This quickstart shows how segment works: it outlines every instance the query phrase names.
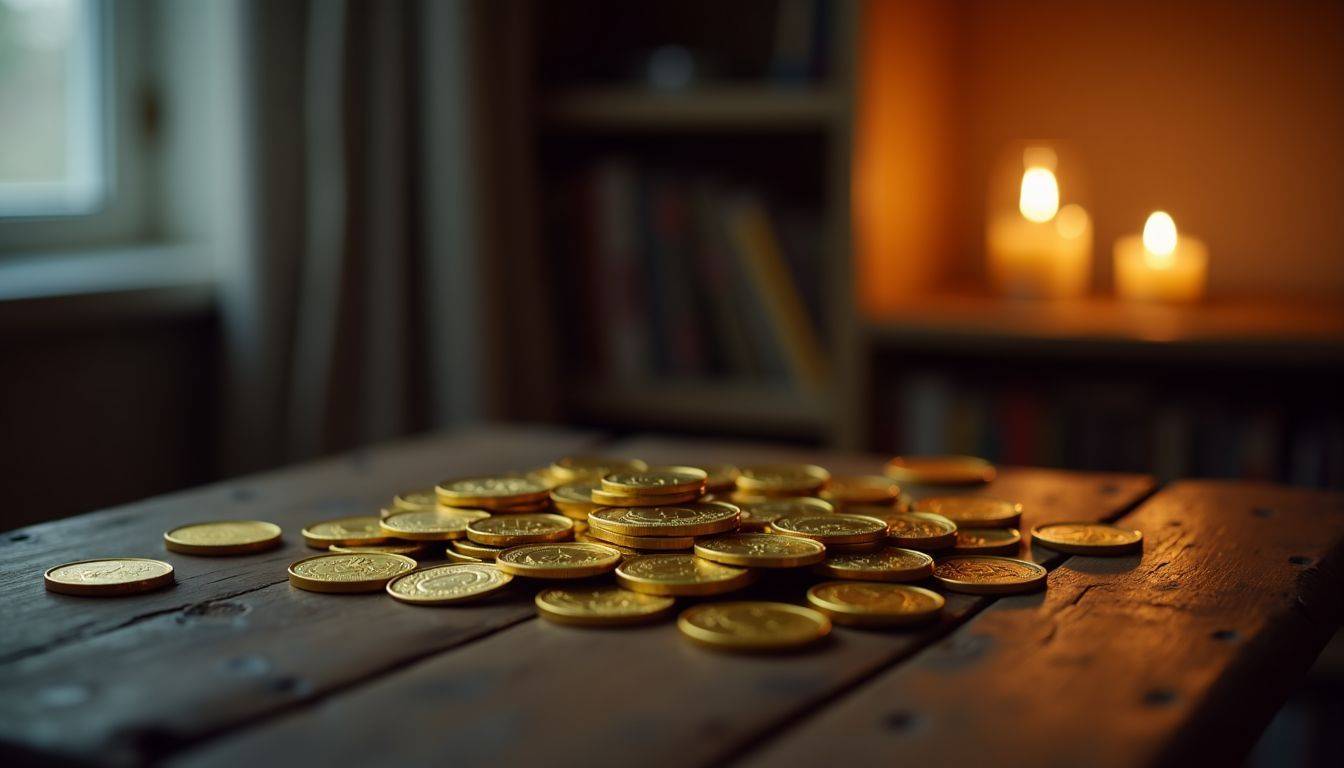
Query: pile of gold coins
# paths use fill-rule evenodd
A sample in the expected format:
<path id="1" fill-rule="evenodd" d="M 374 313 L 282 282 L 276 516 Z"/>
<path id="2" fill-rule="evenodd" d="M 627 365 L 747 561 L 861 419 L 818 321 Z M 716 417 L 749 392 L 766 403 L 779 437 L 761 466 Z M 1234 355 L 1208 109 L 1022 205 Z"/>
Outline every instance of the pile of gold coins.
<path id="1" fill-rule="evenodd" d="M 534 582 L 537 614 L 556 623 L 593 626 L 631 625 L 661 620 L 673 612 L 678 598 L 696 601 L 676 618 L 681 634 L 702 645 L 731 650 L 791 649 L 820 641 L 837 624 L 868 627 L 899 627 L 937 621 L 945 604 L 940 590 L 997 596 L 1045 589 L 1047 570 L 1034 562 L 1013 558 L 1021 546 L 1021 504 L 982 495 L 951 492 L 907 503 L 900 485 L 975 486 L 993 481 L 995 468 L 972 457 L 899 457 L 888 463 L 883 476 L 834 477 L 823 467 L 801 464 L 750 466 L 654 466 L 632 459 L 566 457 L 541 470 L 444 481 L 432 489 L 398 493 L 379 514 L 316 522 L 301 531 L 305 544 L 322 552 L 289 565 L 289 582 L 298 589 L 331 594 L 381 591 L 403 603 L 426 606 L 456 605 L 498 596 L 516 582 Z M 60 565 L 47 571 L 44 583 L 53 592 L 87 596 L 144 592 L 174 583 L 172 565 L 152 558 L 111 558 Z M 246 555 L 281 546 L 281 528 L 261 520 L 186 524 L 163 534 L 167 550 L 197 556 Z M 1072 554 L 1125 555 L 1142 549 L 1142 533 L 1096 522 L 1043 524 L 1031 532 L 1033 544 Z M 826 579 L 807 588 L 798 604 L 773 600 L 707 601 L 748 587 L 771 573 L 798 571 Z"/>

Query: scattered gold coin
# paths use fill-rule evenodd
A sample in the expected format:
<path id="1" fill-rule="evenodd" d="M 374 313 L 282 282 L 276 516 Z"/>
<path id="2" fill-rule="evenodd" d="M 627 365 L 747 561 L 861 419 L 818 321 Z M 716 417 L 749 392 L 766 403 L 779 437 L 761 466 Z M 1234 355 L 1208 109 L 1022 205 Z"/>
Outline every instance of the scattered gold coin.
<path id="1" fill-rule="evenodd" d="M 613 547 L 587 542 L 561 542 L 554 543 L 525 545 L 508 549 L 498 555 L 496 563 L 501 570 L 516 576 L 543 579 L 570 579 L 591 577 L 612 571 L 622 559 L 622 553 Z"/>
<path id="2" fill-rule="evenodd" d="M 454 564 L 430 567 L 395 577 L 386 584 L 386 592 L 396 600 L 417 605 L 446 605 L 477 600 L 494 594 L 505 588 L 512 580 L 512 576 L 489 564 Z"/>
<path id="3" fill-rule="evenodd" d="M 589 517 L 590 525 L 599 526 L 606 530 L 633 536 L 702 536 L 736 529 L 740 511 L 735 505 L 718 502 L 705 503 L 654 507 L 613 507 L 594 510 Z"/>
<path id="4" fill-rule="evenodd" d="M 593 537 L 587 532 L 575 533 L 575 540 L 581 542 L 593 543 L 607 546 L 620 552 L 624 559 L 645 554 L 639 550 Z M 591 527 L 587 530 L 592 530 Z"/>
<path id="5" fill-rule="evenodd" d="M 834 578 L 873 581 L 906 582 L 922 580 L 932 575 L 934 568 L 933 558 L 925 553 L 908 549 L 889 547 L 872 553 L 840 554 L 828 554 L 826 561 L 816 567 L 820 573 Z"/>
<path id="6" fill-rule="evenodd" d="M 721 594 L 745 587 L 754 580 L 754 574 L 748 569 L 719 564 L 690 554 L 655 554 L 627 558 L 615 571 L 617 583 L 628 590 L 649 594 L 676 596 L 704 596 Z"/>
<path id="7" fill-rule="evenodd" d="M 625 459 L 609 457 L 583 456 L 574 456 L 558 459 L 550 468 L 552 476 L 562 483 L 585 479 L 600 481 L 601 477 L 612 472 L 623 471 L 642 471 L 648 469 L 648 464 L 637 459 Z"/>
<path id="8" fill-rule="evenodd" d="M 779 602 L 745 601 L 703 604 L 684 610 L 677 620 L 678 630 L 696 643 L 722 650 L 746 652 L 792 650 L 816 643 L 828 635 L 831 629 L 831 622 L 825 615 L 808 608 Z"/>
<path id="9" fill-rule="evenodd" d="M 164 533 L 165 548 L 171 551 L 187 554 L 210 556 L 248 554 L 277 548 L 282 544 L 280 527 L 270 522 L 246 520 L 235 520 L 198 523 L 181 526 Z"/>
<path id="10" fill-rule="evenodd" d="M 557 623 L 581 626 L 604 626 L 637 624 L 656 621 L 669 613 L 675 602 L 672 598 L 634 592 L 610 585 L 553 588 L 544 590 L 536 595 L 535 602 L 539 615 Z"/>
<path id="11" fill-rule="evenodd" d="M 826 550 L 823 544 L 812 539 L 790 536 L 745 533 L 722 535 L 698 540 L 694 547 L 695 555 L 712 561 L 730 565 L 765 568 L 786 568 L 808 566 L 820 562 L 825 558 Z"/>
<path id="12" fill-rule="evenodd" d="M 943 496 L 926 498 L 916 502 L 914 507 L 915 511 L 937 514 L 951 520 L 959 527 L 989 528 L 1002 527 L 1018 527 L 1022 513 L 1022 505 L 996 498 L 964 495 L 966 496 Z"/>
<path id="13" fill-rule="evenodd" d="M 827 486 L 821 493 L 821 497 L 838 505 L 867 504 L 894 504 L 900 496 L 900 488 L 894 480 L 880 475 L 865 475 L 863 476 L 843 476 L 833 477 Z"/>
<path id="14" fill-rule="evenodd" d="M 804 515 L 779 517 L 767 527 L 773 533 L 810 538 L 828 545 L 860 544 L 870 542 L 880 542 L 886 535 L 888 527 L 885 521 L 869 517 L 834 513 L 823 515 Z"/>
<path id="15" fill-rule="evenodd" d="M 393 498 L 392 509 L 384 511 L 392 512 L 398 510 L 411 511 L 433 509 L 437 506 L 437 496 L 434 488 L 429 488 L 398 493 Z"/>
<path id="16" fill-rule="evenodd" d="M 632 536 L 615 532 L 597 524 L 592 524 L 586 534 L 593 539 L 603 542 L 640 550 L 688 550 L 693 546 L 695 539 L 689 536 Z"/>
<path id="17" fill-rule="evenodd" d="M 931 590 L 902 584 L 838 581 L 819 584 L 810 588 L 807 593 L 808 603 L 838 624 L 853 626 L 903 626 L 928 622 L 937 618 L 945 604 L 945 598 Z"/>
<path id="18" fill-rule="evenodd" d="M 940 515 L 925 513 L 902 513 L 889 518 L 888 541 L 896 546 L 930 552 L 941 551 L 954 545 L 956 540 L 957 526 L 954 522 Z"/>
<path id="19" fill-rule="evenodd" d="M 447 506 L 473 508 L 495 508 L 534 504 L 548 500 L 551 487 L 546 482 L 525 475 L 506 474 L 444 481 L 435 488 L 438 502 Z"/>
<path id="20" fill-rule="evenodd" d="M 759 497 L 755 501 L 745 502 L 738 505 L 741 510 L 740 527 L 747 530 L 761 530 L 780 517 L 798 515 L 823 515 L 835 512 L 832 504 L 819 498 L 799 497 L 773 498 Z"/>
<path id="21" fill-rule="evenodd" d="M 466 527 L 466 535 L 469 540 L 479 544 L 502 547 L 562 540 L 572 538 L 574 525 L 572 520 L 562 515 L 533 513 L 528 514 L 500 515 L 472 521 Z"/>
<path id="22" fill-rule="evenodd" d="M 1095 556 L 1118 556 L 1141 552 L 1143 535 L 1140 531 L 1100 523 L 1078 522 L 1060 522 L 1037 526 L 1032 532 L 1033 543 L 1064 553 Z"/>
<path id="23" fill-rule="evenodd" d="M 454 563 L 466 564 L 485 563 L 489 562 L 484 559 L 467 555 L 460 553 L 449 547 L 444 550 L 444 558 Z"/>
<path id="24" fill-rule="evenodd" d="M 455 553 L 479 559 L 479 560 L 493 562 L 500 552 L 504 551 L 507 547 L 494 546 L 482 544 L 465 539 L 450 541 L 450 547 Z"/>
<path id="25" fill-rule="evenodd" d="M 703 492 L 708 475 L 703 469 L 681 466 L 670 466 L 666 467 L 654 467 L 641 471 L 616 471 L 603 476 L 601 483 L 601 490 L 608 494 L 629 496 L 650 495 L 662 496 L 692 492 Z"/>
<path id="26" fill-rule="evenodd" d="M 315 523 L 303 529 L 301 535 L 309 547 L 325 550 L 334 544 L 345 546 L 365 546 L 385 543 L 389 535 L 381 531 L 379 517 L 370 515 L 343 518 Z"/>
<path id="27" fill-rule="evenodd" d="M 103 558 L 67 563 L 50 568 L 44 574 L 44 586 L 48 591 L 75 596 L 117 596 L 151 591 L 173 584 L 175 580 L 174 569 L 169 563 L 147 558 L 130 557 L 126 558 Z"/>
<path id="28" fill-rule="evenodd" d="M 327 593 L 347 593 L 374 592 L 382 590 L 391 579 L 415 569 L 418 563 L 409 557 L 384 553 L 329 553 L 306 558 L 291 564 L 288 570 L 290 585 L 309 591 Z"/>
<path id="29" fill-rule="evenodd" d="M 916 485 L 976 485 L 991 482 L 997 474 L 993 465 L 983 459 L 967 456 L 946 455 L 942 456 L 899 456 L 890 460 L 885 467 L 885 474 L 900 483 Z"/>
<path id="30" fill-rule="evenodd" d="M 1013 558 L 997 556 L 957 556 L 941 560 L 935 565 L 934 578 L 940 585 L 951 591 L 973 594 L 1008 594 L 1037 591 L 1046 587 L 1047 575 L 1046 569 L 1034 563 Z"/>
<path id="31" fill-rule="evenodd" d="M 600 490 L 600 483 L 592 481 L 579 481 L 558 486 L 551 491 L 550 496 L 551 502 L 561 514 L 576 520 L 586 520 L 588 515 L 596 506 L 592 499 L 591 495 L 594 490 Z"/>
<path id="32" fill-rule="evenodd" d="M 721 493 L 730 492 L 736 487 L 736 479 L 741 474 L 736 466 L 725 464 L 709 465 L 703 467 L 708 476 L 704 486 L 707 493 Z"/>
<path id="33" fill-rule="evenodd" d="M 425 553 L 426 545 L 411 543 L 390 543 L 381 545 L 353 546 L 332 545 L 328 548 L 330 552 L 339 553 L 379 553 L 403 555 L 414 558 Z"/>
<path id="34" fill-rule="evenodd" d="M 1021 537 L 1020 532 L 1014 528 L 959 528 L 957 532 L 957 540 L 950 553 L 956 555 L 1011 555 L 1019 552 Z"/>
<path id="35" fill-rule="evenodd" d="M 473 522 L 490 518 L 490 514 L 482 510 L 435 508 L 437 509 L 399 512 L 381 520 L 380 529 L 384 536 L 415 541 L 444 541 L 463 538 L 467 535 L 467 526 Z"/>
<path id="36" fill-rule="evenodd" d="M 814 495 L 824 487 L 831 478 L 830 473 L 820 466 L 805 464 L 777 464 L 742 467 L 736 482 L 737 489 L 744 493 L 765 496 L 803 496 Z"/>
<path id="37" fill-rule="evenodd" d="M 623 507 L 647 507 L 671 505 L 696 502 L 702 495 L 698 490 L 662 495 L 635 495 L 613 494 L 600 489 L 594 489 L 590 495 L 590 503 L 596 506 Z"/>

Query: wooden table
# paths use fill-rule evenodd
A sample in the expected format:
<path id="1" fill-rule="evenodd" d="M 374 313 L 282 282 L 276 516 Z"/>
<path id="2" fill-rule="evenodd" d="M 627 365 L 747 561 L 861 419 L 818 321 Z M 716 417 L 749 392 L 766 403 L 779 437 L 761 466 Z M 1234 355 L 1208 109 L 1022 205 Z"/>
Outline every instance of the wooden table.
<path id="1" fill-rule="evenodd" d="M 297 532 L 309 520 L 372 511 L 393 493 L 448 476 L 544 465 L 560 454 L 597 451 L 659 462 L 813 460 L 840 472 L 874 471 L 882 457 L 807 453 L 782 448 L 648 438 L 606 442 L 598 435 L 529 428 L 492 428 L 408 442 L 11 532 L 0 537 L 0 765 L 73 761 L 227 766 L 368 764 L 755 765 L 971 764 L 1074 765 L 1218 764 L 1243 756 L 1338 625 L 1344 591 L 1344 495 L 1240 482 L 1183 482 L 1158 490 L 1147 476 L 1008 469 L 983 492 L 1022 501 L 1025 527 L 1052 519 L 1117 519 L 1146 533 L 1143 555 L 1120 558 L 1067 557 L 1041 550 L 1028 555 L 1052 570 L 1047 592 L 996 599 L 949 595 L 945 619 L 931 628 L 879 632 L 836 628 L 832 641 L 812 651 L 782 656 L 724 655 L 693 646 L 669 623 L 623 630 L 572 629 L 536 619 L 526 586 L 502 601 L 470 607 L 417 608 L 376 595 L 332 596 L 295 590 L 286 581 L 285 565 L 308 553 Z M 115 554 L 159 556 L 177 568 L 178 585 L 164 591 L 117 599 L 76 598 L 44 592 L 40 573 L 60 562 Z M 287 530 L 282 550 L 238 558 L 199 558 L 163 552 L 160 534 L 175 523 L 225 517 L 272 519 Z M 752 588 L 756 594 L 799 600 L 810 577 L 781 575 Z"/>

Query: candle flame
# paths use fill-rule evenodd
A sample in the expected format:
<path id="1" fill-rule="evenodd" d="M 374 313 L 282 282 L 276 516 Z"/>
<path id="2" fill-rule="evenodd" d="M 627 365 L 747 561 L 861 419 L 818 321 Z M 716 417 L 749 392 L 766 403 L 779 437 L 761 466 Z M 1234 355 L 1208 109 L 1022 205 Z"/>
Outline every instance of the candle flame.
<path id="1" fill-rule="evenodd" d="M 1176 227 L 1171 216 L 1163 211 L 1156 211 L 1149 216 L 1145 224 L 1142 235 L 1145 260 L 1150 266 L 1160 268 L 1170 266 L 1173 262 L 1178 239 Z"/>
<path id="2" fill-rule="evenodd" d="M 1054 218 L 1059 209 L 1059 190 L 1057 181 L 1052 171 L 1044 167 L 1035 166 L 1027 169 L 1022 178 L 1019 206 L 1020 213 L 1030 221 L 1041 223 L 1049 221 Z"/>

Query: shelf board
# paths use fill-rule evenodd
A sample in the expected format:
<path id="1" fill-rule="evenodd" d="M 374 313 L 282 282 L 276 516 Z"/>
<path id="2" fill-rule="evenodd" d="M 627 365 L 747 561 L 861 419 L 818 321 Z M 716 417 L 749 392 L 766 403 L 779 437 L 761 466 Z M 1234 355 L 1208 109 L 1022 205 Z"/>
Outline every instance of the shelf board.
<path id="1" fill-rule="evenodd" d="M 724 129 L 774 131 L 829 127 L 842 112 L 841 101 L 831 89 L 817 86 L 805 87 L 732 85 L 707 87 L 679 92 L 662 92 L 636 87 L 585 87 L 557 91 L 543 101 L 543 116 L 548 127 L 569 131 L 625 129 L 646 130 L 720 130 Z"/>
<path id="2" fill-rule="evenodd" d="M 869 320 L 865 328 L 868 341 L 877 348 L 925 350 L 952 353 L 1014 353 L 1158 357 L 1252 363 L 1327 363 L 1344 361 L 1344 306 L 1338 303 L 1239 301 L 1210 302 L 1190 305 L 1162 305 L 1125 302 L 1110 298 L 1094 298 L 1072 301 L 1023 301 L 966 293 L 951 293 L 920 297 Z"/>
<path id="3" fill-rule="evenodd" d="M 702 382 L 659 382 L 650 386 L 602 384 L 584 384 L 571 394 L 571 403 L 580 414 L 602 424 L 640 428 L 650 427 L 729 430 L 747 434 L 825 437 L 829 424 L 825 398 L 819 394 L 809 395 L 778 387 L 722 382 Z"/>

